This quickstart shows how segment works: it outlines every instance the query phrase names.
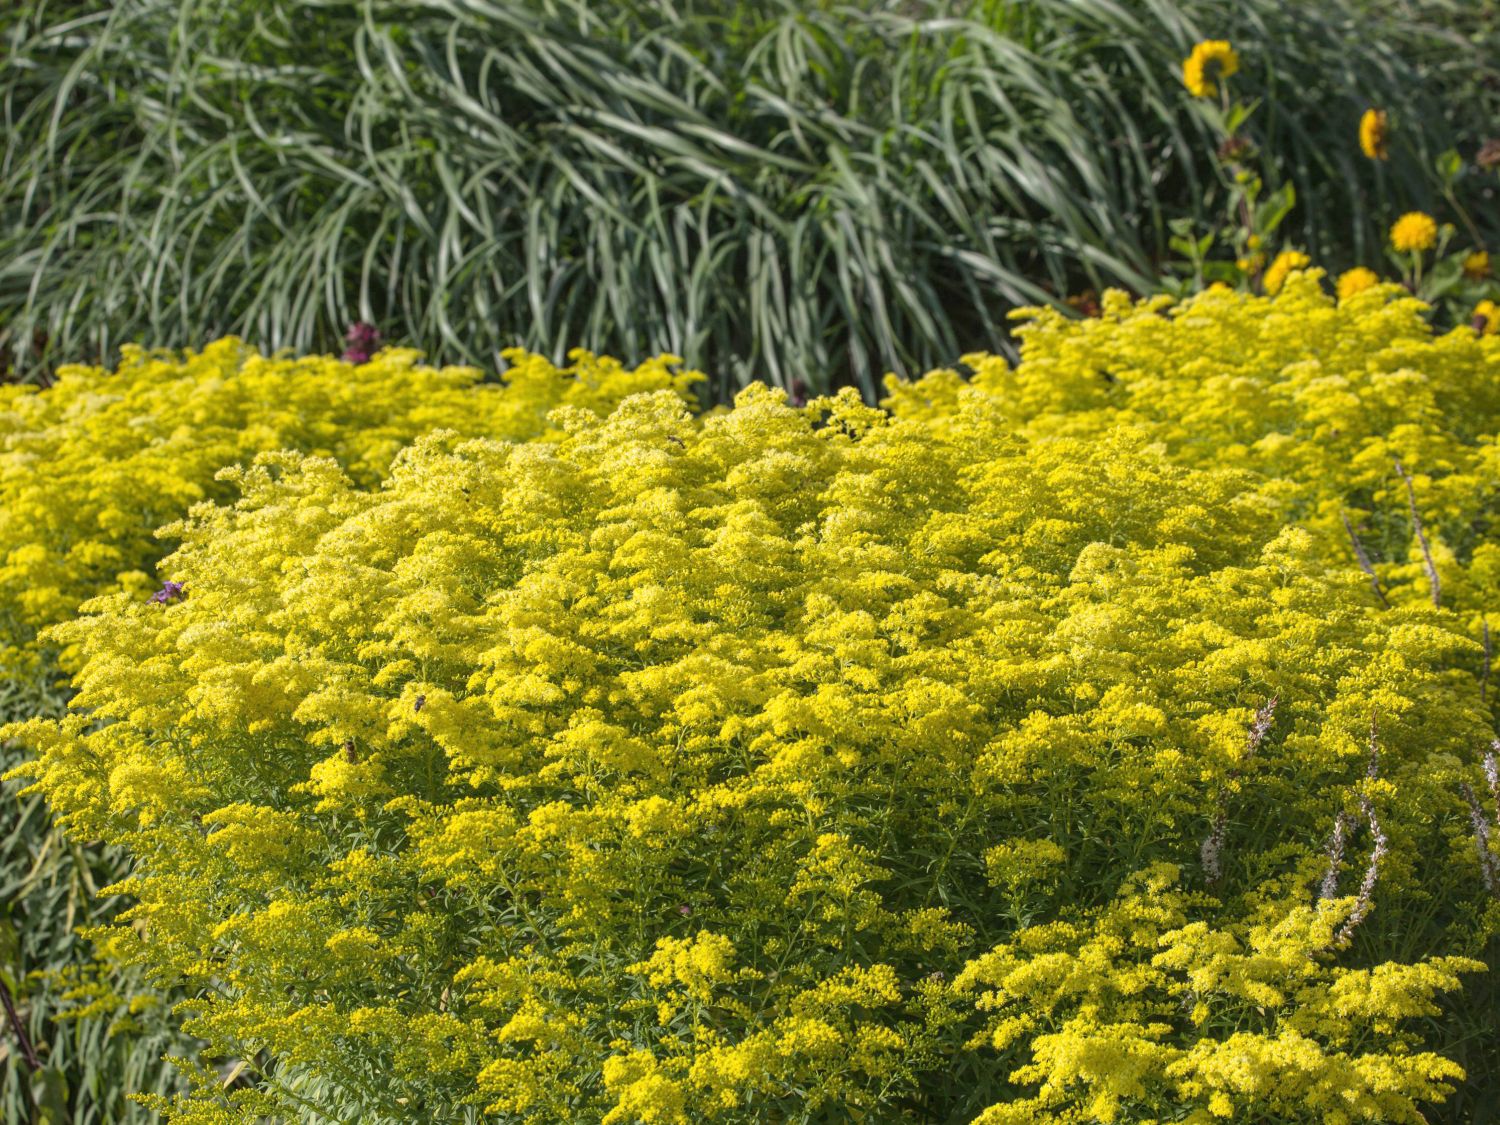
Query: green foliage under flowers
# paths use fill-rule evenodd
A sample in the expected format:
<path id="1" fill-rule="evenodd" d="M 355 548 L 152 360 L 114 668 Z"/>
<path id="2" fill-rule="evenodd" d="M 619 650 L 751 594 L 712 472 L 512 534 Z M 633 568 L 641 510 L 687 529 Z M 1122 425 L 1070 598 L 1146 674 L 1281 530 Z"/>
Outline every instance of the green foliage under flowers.
<path id="1" fill-rule="evenodd" d="M 105 6 L 29 0 L 0 15 L 9 60 L 0 79 L 6 134 L 0 161 L 0 331 L 15 363 L 28 373 L 56 358 L 109 357 L 122 341 L 170 345 L 233 332 L 266 348 L 327 349 L 357 316 L 443 360 L 492 364 L 498 349 L 518 343 L 554 358 L 579 339 L 615 355 L 671 351 L 716 374 L 719 398 L 753 378 L 822 389 L 851 382 L 872 400 L 883 372 L 920 373 L 974 347 L 1003 348 L 1006 309 L 1112 283 L 1148 292 L 1170 256 L 1171 221 L 1216 219 L 1229 191 L 1212 130 L 1189 109 L 1179 61 L 1198 38 L 1232 38 L 1243 58 L 1236 88 L 1255 100 L 1268 191 L 1294 185 L 1299 204 L 1282 231 L 1320 262 L 1340 268 L 1377 257 L 1389 216 L 1412 207 L 1443 213 L 1433 157 L 1453 148 L 1469 159 L 1496 117 L 1500 21 L 1493 4 L 1181 0 L 878 0 L 850 5 L 777 0 L 630 3 L 592 0 L 366 0 L 125 0 Z M 1398 159 L 1376 171 L 1358 154 L 1354 126 L 1369 104 L 1390 109 Z M 1495 192 L 1467 179 L 1459 190 L 1494 241 Z"/>
<path id="2" fill-rule="evenodd" d="M 910 385 L 893 380 L 887 410 L 847 392 L 794 409 L 778 391 L 751 387 L 730 410 L 697 415 L 668 388 L 627 398 L 610 413 L 561 406 L 544 442 L 433 433 L 401 452 L 381 488 L 354 481 L 332 459 L 277 452 L 225 475 L 239 499 L 200 505 L 165 533 L 180 543 L 159 571 L 186 590 L 157 604 L 128 589 L 102 595 L 49 634 L 77 671 L 71 714 L 9 727 L 38 757 L 23 769 L 73 833 L 122 847 L 135 861 L 111 954 L 192 992 L 187 1025 L 219 1057 L 249 1060 L 250 1087 L 226 1092 L 210 1068 L 186 1095 L 152 1103 L 186 1125 L 262 1120 L 600 1122 L 912 1120 L 1002 1122 L 1478 1122 L 1497 1091 L 1492 988 L 1500 898 L 1494 717 L 1481 625 L 1496 609 L 1495 472 L 1500 336 L 1431 332 L 1415 302 L 1381 286 L 1335 302 L 1312 273 L 1292 272 L 1275 299 L 1214 290 L 1177 304 L 1109 296 L 1098 321 L 1032 314 L 1018 366 L 984 355 Z"/>

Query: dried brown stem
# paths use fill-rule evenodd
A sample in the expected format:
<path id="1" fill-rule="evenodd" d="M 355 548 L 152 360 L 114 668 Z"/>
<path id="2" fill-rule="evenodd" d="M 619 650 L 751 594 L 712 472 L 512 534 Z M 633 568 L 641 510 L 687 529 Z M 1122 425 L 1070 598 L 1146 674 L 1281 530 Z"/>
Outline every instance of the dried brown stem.
<path id="1" fill-rule="evenodd" d="M 1398 460 L 1394 463 L 1396 471 L 1402 478 L 1405 484 L 1413 527 L 1421 550 L 1435 608 L 1440 608 L 1440 585 L 1439 578 L 1422 521 L 1417 507 L 1412 479 Z"/>
<path id="2" fill-rule="evenodd" d="M 1325 852 L 1328 858 L 1328 865 L 1316 897 L 1317 902 L 1335 897 L 1349 831 L 1353 826 L 1353 820 L 1346 812 L 1340 812 L 1336 817 Z"/>
<path id="3" fill-rule="evenodd" d="M 8 1023 L 19 1044 L 22 1055 L 28 1067 L 33 1071 L 39 1070 L 42 1065 L 38 1056 L 15 1007 L 12 995 L 4 981 L 0 979 L 0 1000 L 4 1006 Z"/>
<path id="4" fill-rule="evenodd" d="M 1217 810 L 1210 833 L 1200 846 L 1200 858 L 1208 884 L 1212 885 L 1222 877 L 1222 853 L 1227 831 L 1227 792 L 1221 788 L 1217 798 Z M 1279 700 L 1273 695 L 1257 712 L 1248 732 L 1246 748 L 1239 763 L 1228 772 L 1226 782 L 1235 780 L 1240 774 L 1241 770 L 1255 755 L 1270 729 Z"/>
<path id="5" fill-rule="evenodd" d="M 1482 618 L 1482 639 L 1484 656 L 1481 681 L 1481 702 L 1486 701 L 1487 691 L 1487 683 L 1490 675 L 1492 664 L 1492 646 L 1490 629 L 1486 618 Z"/>
<path id="6" fill-rule="evenodd" d="M 1491 851 L 1489 843 L 1490 823 L 1473 789 L 1466 781 L 1459 787 L 1469 807 L 1481 877 L 1487 891 L 1493 897 L 1500 898 L 1500 862 Z"/>
<path id="7" fill-rule="evenodd" d="M 1389 607 L 1389 602 L 1381 587 L 1378 577 L 1372 563 L 1359 538 L 1348 518 L 1347 513 L 1341 512 L 1341 517 L 1346 531 L 1352 543 L 1359 566 L 1369 579 L 1374 593 L 1383 606 Z"/>

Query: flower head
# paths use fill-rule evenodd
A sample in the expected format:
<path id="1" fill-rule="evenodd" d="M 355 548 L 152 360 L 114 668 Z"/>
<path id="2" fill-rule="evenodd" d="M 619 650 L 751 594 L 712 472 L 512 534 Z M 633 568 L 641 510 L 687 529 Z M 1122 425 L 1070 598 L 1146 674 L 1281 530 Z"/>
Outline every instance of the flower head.
<path id="1" fill-rule="evenodd" d="M 1481 335 L 1491 335 L 1500 334 L 1500 304 L 1492 300 L 1486 299 L 1478 303 L 1474 311 L 1472 324 L 1475 331 Z"/>
<path id="2" fill-rule="evenodd" d="M 1337 282 L 1337 294 L 1340 300 L 1346 300 L 1355 294 L 1371 288 L 1379 283 L 1379 277 L 1371 270 L 1364 267 L 1355 267 L 1340 275 Z"/>
<path id="3" fill-rule="evenodd" d="M 1239 58 L 1228 42 L 1223 40 L 1211 40 L 1198 43 L 1183 64 L 1183 83 L 1195 97 L 1209 97 L 1216 93 L 1218 80 L 1230 78 L 1239 69 Z"/>
<path id="4" fill-rule="evenodd" d="M 1421 252 L 1431 249 L 1436 244 L 1438 229 L 1435 220 L 1428 214 L 1421 212 L 1408 212 L 1399 217 L 1390 229 L 1390 243 L 1397 252 Z"/>
<path id="5" fill-rule="evenodd" d="M 1290 270 L 1306 268 L 1311 262 L 1309 256 L 1298 251 L 1287 250 L 1278 254 L 1266 271 L 1263 282 L 1264 290 L 1268 295 L 1273 295 L 1280 291 Z"/>
<path id="6" fill-rule="evenodd" d="M 1463 272 L 1466 278 L 1473 280 L 1481 280 L 1490 274 L 1490 257 L 1486 251 L 1480 250 L 1468 254 L 1463 261 Z"/>
<path id="7" fill-rule="evenodd" d="M 1217 150 L 1217 155 L 1220 161 L 1227 164 L 1232 164 L 1242 162 L 1254 154 L 1255 149 L 1253 143 L 1243 136 L 1235 135 L 1226 138 L 1219 146 Z"/>
<path id="8" fill-rule="evenodd" d="M 1361 118 L 1359 126 L 1359 142 L 1363 153 L 1372 160 L 1386 160 L 1388 156 L 1389 119 L 1386 110 L 1371 108 L 1365 111 Z"/>
<path id="9" fill-rule="evenodd" d="M 180 600 L 186 597 L 185 584 L 168 580 L 163 582 L 162 588 L 151 596 L 150 601 L 159 604 L 167 604 L 173 601 Z"/>
<path id="10" fill-rule="evenodd" d="M 381 333 L 373 325 L 363 321 L 357 321 L 350 325 L 345 336 L 346 348 L 342 357 L 345 361 L 360 364 L 368 362 L 381 343 Z"/>

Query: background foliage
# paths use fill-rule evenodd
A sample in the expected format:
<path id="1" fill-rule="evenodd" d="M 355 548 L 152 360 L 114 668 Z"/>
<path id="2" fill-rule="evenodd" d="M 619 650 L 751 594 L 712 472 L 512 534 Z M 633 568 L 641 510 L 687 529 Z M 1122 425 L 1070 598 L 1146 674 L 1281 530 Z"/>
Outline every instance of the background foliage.
<path id="1" fill-rule="evenodd" d="M 347 321 L 362 316 L 438 359 L 494 365 L 499 348 L 519 343 L 558 359 L 573 342 L 632 357 L 669 350 L 716 374 L 721 396 L 752 377 L 819 388 L 853 382 L 872 400 L 883 372 L 918 373 L 978 347 L 1003 349 L 1005 308 L 1111 282 L 1147 292 L 1167 252 L 1170 219 L 1218 216 L 1224 195 L 1210 130 L 1184 109 L 1178 62 L 1201 36 L 1234 39 L 1245 62 L 1236 89 L 1263 102 L 1253 125 L 1272 185 L 1294 183 L 1299 203 L 1287 231 L 1326 266 L 1375 263 L 1390 215 L 1415 206 L 1442 214 L 1432 157 L 1453 147 L 1469 157 L 1496 117 L 1500 21 L 1494 0 L 1471 4 L 1180 0 L 891 0 L 851 5 L 770 0 L 629 3 L 540 0 L 317 1 L 127 0 L 107 7 L 33 0 L 0 17 L 11 58 L 0 80 L 7 135 L 0 165 L 0 332 L 25 370 L 53 357 L 107 356 L 123 340 L 172 345 L 233 331 L 264 347 L 330 348 Z M 1395 129 L 1393 161 L 1377 170 L 1359 157 L 1354 126 L 1367 104 L 1388 107 Z M 1493 237 L 1500 208 L 1468 181 L 1459 186 Z"/>

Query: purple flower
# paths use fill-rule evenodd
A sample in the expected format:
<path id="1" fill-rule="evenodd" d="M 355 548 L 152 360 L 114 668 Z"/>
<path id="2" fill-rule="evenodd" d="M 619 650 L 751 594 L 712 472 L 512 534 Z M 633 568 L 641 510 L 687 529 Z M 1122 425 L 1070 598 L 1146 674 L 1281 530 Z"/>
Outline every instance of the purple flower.
<path id="1" fill-rule="evenodd" d="M 358 364 L 366 363 L 378 349 L 382 338 L 380 333 L 371 323 L 356 320 L 348 329 L 345 336 L 346 348 L 342 357 L 345 361 Z"/>
<path id="2" fill-rule="evenodd" d="M 159 604 L 167 604 L 173 601 L 184 599 L 186 595 L 185 584 L 168 580 L 163 583 L 162 588 L 151 596 L 150 601 Z"/>

